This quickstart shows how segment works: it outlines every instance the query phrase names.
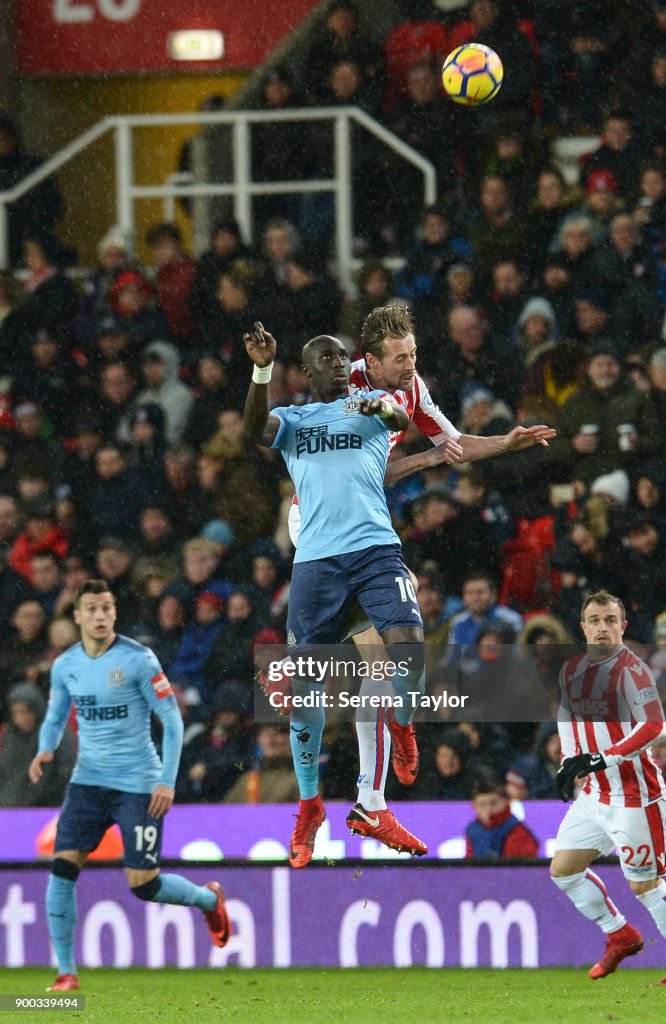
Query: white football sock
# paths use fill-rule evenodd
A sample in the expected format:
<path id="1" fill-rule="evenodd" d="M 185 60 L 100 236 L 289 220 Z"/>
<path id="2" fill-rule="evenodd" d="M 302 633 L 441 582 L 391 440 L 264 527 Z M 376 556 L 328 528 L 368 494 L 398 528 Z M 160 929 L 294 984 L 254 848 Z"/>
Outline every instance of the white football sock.
<path id="1" fill-rule="evenodd" d="M 637 897 L 649 912 L 654 920 L 661 935 L 666 938 L 666 884 L 661 880 L 656 887 L 646 892 L 637 895 Z"/>
<path id="2" fill-rule="evenodd" d="M 359 751 L 358 801 L 367 810 L 385 810 L 387 806 L 384 796 L 384 792 L 391 749 L 391 737 L 386 723 L 387 707 L 373 708 L 369 706 L 357 708 L 356 719 L 356 727 Z M 374 681 L 366 679 L 361 684 L 359 694 L 362 699 L 372 696 L 383 697 L 392 697 L 393 692 L 391 684 L 388 680 Z"/>
<path id="3" fill-rule="evenodd" d="M 626 920 L 610 899 L 603 881 L 589 868 L 585 871 L 570 876 L 558 877 L 553 877 L 552 881 L 569 897 L 582 915 L 598 924 L 602 931 L 608 934 L 621 928 L 626 924 Z"/>

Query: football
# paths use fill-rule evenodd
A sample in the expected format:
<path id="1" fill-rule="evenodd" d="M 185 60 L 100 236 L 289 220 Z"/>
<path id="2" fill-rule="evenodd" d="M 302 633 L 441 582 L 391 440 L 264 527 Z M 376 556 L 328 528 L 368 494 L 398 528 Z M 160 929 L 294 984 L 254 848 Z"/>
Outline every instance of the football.
<path id="1" fill-rule="evenodd" d="M 442 72 L 443 87 L 448 96 L 455 102 L 467 106 L 478 106 L 486 103 L 493 99 L 501 87 L 503 76 L 503 66 L 501 60 L 495 51 L 483 44 L 469 43 L 456 48 L 448 55 L 443 65 Z"/>

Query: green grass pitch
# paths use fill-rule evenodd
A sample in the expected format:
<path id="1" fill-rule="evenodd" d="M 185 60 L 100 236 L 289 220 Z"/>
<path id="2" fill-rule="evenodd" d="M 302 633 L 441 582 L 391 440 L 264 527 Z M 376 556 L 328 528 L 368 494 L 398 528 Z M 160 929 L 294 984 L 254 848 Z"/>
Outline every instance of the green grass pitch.
<path id="1" fill-rule="evenodd" d="M 666 1011 L 666 988 L 653 987 L 663 974 L 653 970 L 624 970 L 602 981 L 590 982 L 584 970 L 556 969 L 513 970 L 457 969 L 266 969 L 244 970 L 229 968 L 225 970 L 82 969 L 82 994 L 86 996 L 85 1011 L 0 1012 L 0 1024 L 35 1024 L 147 1024 L 219 1024 L 227 1021 L 236 1024 L 384 1024 L 403 1021 L 419 1024 L 603 1024 L 614 1021 L 618 1024 L 663 1024 Z M 30 968 L 0 971 L 0 994 L 38 996 L 53 979 L 54 971 Z"/>

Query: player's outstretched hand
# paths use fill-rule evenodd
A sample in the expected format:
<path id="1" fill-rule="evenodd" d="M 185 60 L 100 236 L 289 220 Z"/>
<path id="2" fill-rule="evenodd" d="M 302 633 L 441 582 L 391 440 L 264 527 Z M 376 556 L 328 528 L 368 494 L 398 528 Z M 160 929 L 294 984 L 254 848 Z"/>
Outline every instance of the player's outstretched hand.
<path id="1" fill-rule="evenodd" d="M 30 780 L 33 784 L 37 783 L 41 778 L 43 773 L 43 765 L 53 762 L 54 756 L 52 751 L 44 751 L 34 757 L 29 767 L 28 772 Z"/>
<path id="2" fill-rule="evenodd" d="M 548 441 L 556 436 L 556 430 L 544 424 L 538 424 L 527 428 L 520 426 L 515 427 L 506 437 L 504 447 L 504 451 L 517 451 L 528 448 L 536 444 L 540 444 L 547 447 Z"/>
<path id="3" fill-rule="evenodd" d="M 431 448 L 423 455 L 424 463 L 424 468 L 434 467 L 443 463 L 454 464 L 460 461 L 464 453 L 463 447 L 457 442 L 450 438 L 447 439 Z"/>
<path id="4" fill-rule="evenodd" d="M 393 414 L 395 407 L 393 403 L 386 399 L 374 398 L 365 398 L 360 400 L 358 406 L 359 413 L 366 416 L 378 415 L 383 418 L 388 418 Z"/>
<path id="5" fill-rule="evenodd" d="M 557 773 L 557 782 L 558 790 L 563 801 L 567 802 L 573 798 L 574 786 L 576 779 L 584 777 L 593 772 L 604 770 L 608 765 L 601 753 L 584 753 L 564 759 Z"/>
<path id="6" fill-rule="evenodd" d="M 173 788 L 161 784 L 156 787 L 151 796 L 151 800 L 148 809 L 148 814 L 153 817 L 158 819 L 164 817 L 172 807 L 175 796 L 175 792 Z"/>
<path id="7" fill-rule="evenodd" d="M 254 329 L 250 332 L 244 333 L 243 338 L 247 353 L 254 364 L 261 368 L 269 366 L 275 360 L 277 344 L 276 341 L 270 333 L 266 331 L 261 322 L 257 321 L 254 325 Z"/>

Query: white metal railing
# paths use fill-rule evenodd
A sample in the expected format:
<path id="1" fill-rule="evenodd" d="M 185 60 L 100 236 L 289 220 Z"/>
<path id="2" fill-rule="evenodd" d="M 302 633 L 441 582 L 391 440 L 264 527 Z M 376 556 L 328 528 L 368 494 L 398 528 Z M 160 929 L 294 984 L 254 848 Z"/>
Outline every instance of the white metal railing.
<path id="1" fill-rule="evenodd" d="M 351 178 L 352 153 L 351 144 L 351 125 L 356 124 L 369 132 L 423 174 L 423 204 L 432 204 L 436 198 L 436 173 L 433 164 L 359 108 L 352 107 L 296 109 L 277 113 L 268 111 L 201 112 L 178 114 L 116 116 L 105 118 L 49 159 L 12 189 L 0 193 L 0 268 L 6 268 L 8 257 L 8 206 L 29 192 L 33 188 L 107 133 L 114 132 L 115 166 L 116 221 L 132 247 L 135 234 L 135 203 L 142 199 L 161 199 L 172 203 L 178 197 L 200 197 L 229 196 L 233 198 L 236 218 L 247 239 L 253 239 L 252 196 L 331 191 L 335 197 L 335 253 L 340 284 L 349 292 L 352 283 L 353 253 L 353 232 Z M 134 170 L 134 130 L 182 124 L 195 124 L 201 126 L 230 125 L 232 129 L 233 165 L 232 180 L 227 182 L 187 182 L 174 174 L 154 185 L 136 185 Z M 278 119 L 284 121 L 334 121 L 334 173 L 331 179 L 261 183 L 252 181 L 250 155 L 251 125 Z M 195 239 L 195 246 L 206 247 L 209 238 Z"/>

